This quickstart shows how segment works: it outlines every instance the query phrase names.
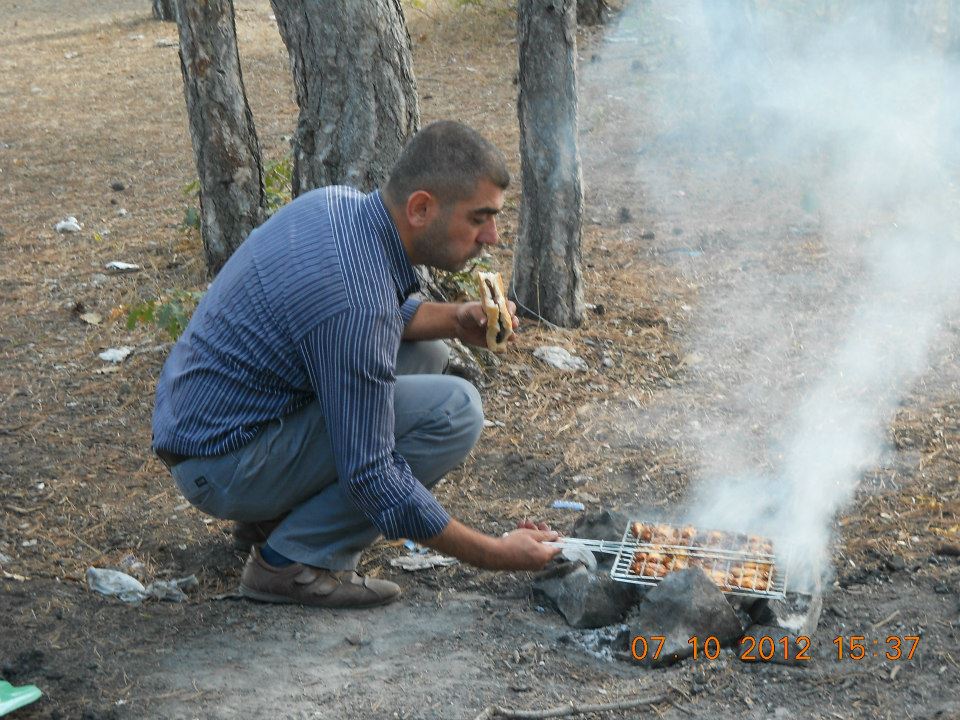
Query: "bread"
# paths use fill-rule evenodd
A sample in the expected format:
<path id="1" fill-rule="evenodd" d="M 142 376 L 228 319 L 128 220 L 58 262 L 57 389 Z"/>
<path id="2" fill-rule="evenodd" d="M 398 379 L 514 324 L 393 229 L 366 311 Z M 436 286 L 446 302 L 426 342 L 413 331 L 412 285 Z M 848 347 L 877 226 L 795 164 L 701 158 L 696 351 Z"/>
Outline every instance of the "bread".
<path id="1" fill-rule="evenodd" d="M 486 342 L 489 349 L 496 352 L 501 352 L 506 349 L 509 338 L 513 335 L 513 327 L 512 316 L 507 305 L 506 295 L 500 273 L 493 273 L 477 271 L 474 276 L 480 298 L 487 320 Z"/>

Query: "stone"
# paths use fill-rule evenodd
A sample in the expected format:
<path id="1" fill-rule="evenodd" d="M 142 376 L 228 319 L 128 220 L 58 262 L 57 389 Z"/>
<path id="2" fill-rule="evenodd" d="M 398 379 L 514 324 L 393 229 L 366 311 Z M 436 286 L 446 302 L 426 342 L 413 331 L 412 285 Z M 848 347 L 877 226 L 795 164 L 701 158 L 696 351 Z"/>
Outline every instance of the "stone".
<path id="1" fill-rule="evenodd" d="M 755 623 L 780 628 L 795 636 L 800 635 L 812 636 L 817 627 L 822 610 L 822 595 L 818 590 L 811 594 L 788 592 L 783 599 L 764 598 L 756 602 L 749 610 L 749 614 Z"/>
<path id="2" fill-rule="evenodd" d="M 611 510 L 605 509 L 595 513 L 587 513 L 578 518 L 574 523 L 569 533 L 571 537 L 590 539 L 614 541 L 619 542 L 622 538 L 627 526 L 628 518 L 625 514 Z"/>
<path id="3" fill-rule="evenodd" d="M 592 573 L 580 563 L 564 563 L 544 573 L 533 585 L 535 596 L 554 607 L 562 614 L 569 625 L 576 628 L 595 628 L 620 622 L 631 606 L 635 603 L 637 595 L 632 585 L 615 581 L 606 575 Z"/>
<path id="4" fill-rule="evenodd" d="M 56 232 L 61 234 L 76 233 L 81 232 L 82 226 L 76 218 L 72 216 L 70 216 L 57 223 L 54 228 Z"/>
<path id="5" fill-rule="evenodd" d="M 559 369 L 572 372 L 585 371 L 588 369 L 588 365 L 581 357 L 570 354 L 566 349 L 557 346 L 541 346 L 534 351 L 533 355 L 545 363 Z"/>
<path id="6" fill-rule="evenodd" d="M 125 184 L 119 181 L 115 181 L 111 183 L 111 188 L 113 191 L 120 192 L 124 191 L 126 188 Z"/>
<path id="7" fill-rule="evenodd" d="M 573 544 L 566 544 L 565 542 L 560 554 L 563 560 L 574 563 L 579 563 L 591 572 L 596 572 L 597 568 L 597 560 L 592 551 L 584 547 Z"/>
<path id="8" fill-rule="evenodd" d="M 629 629 L 620 635 L 621 646 L 629 653 L 634 638 L 639 635 L 648 642 L 650 650 L 643 659 L 635 661 L 650 667 L 666 667 L 692 655 L 694 649 L 689 639 L 696 637 L 702 649 L 708 637 L 716 637 L 721 647 L 732 645 L 742 636 L 743 627 L 725 596 L 700 568 L 689 568 L 681 571 L 670 573 L 655 587 L 648 592 L 643 600 L 625 621 Z M 651 640 L 655 636 L 666 637 L 662 648 L 655 658 L 653 650 L 659 642 Z"/>

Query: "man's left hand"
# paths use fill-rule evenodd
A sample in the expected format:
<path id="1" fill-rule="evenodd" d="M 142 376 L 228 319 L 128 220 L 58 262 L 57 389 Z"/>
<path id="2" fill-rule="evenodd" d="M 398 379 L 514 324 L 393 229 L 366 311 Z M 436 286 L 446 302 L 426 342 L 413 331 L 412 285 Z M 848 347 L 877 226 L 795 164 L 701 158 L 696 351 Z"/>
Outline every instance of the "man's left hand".
<path id="1" fill-rule="evenodd" d="M 474 301 L 460 304 L 457 309 L 456 317 L 457 325 L 457 332 L 456 337 L 463 342 L 479 347 L 486 348 L 486 333 L 487 319 L 481 303 Z M 512 301 L 508 301 L 507 304 L 511 314 L 512 327 L 516 331 L 519 326 L 519 321 L 516 315 L 516 304 Z M 510 343 L 516 340 L 516 333 L 509 338 Z"/>

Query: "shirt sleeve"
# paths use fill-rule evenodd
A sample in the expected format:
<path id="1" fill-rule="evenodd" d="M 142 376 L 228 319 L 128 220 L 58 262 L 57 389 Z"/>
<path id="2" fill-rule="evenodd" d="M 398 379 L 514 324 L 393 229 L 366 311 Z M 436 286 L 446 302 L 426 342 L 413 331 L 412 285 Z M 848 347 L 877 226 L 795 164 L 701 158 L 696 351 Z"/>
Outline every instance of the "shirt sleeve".
<path id="1" fill-rule="evenodd" d="M 412 318 L 419 308 L 423 301 L 421 297 L 410 295 L 403 303 L 400 307 L 400 314 L 403 320 L 404 327 L 406 327 L 410 322 Z"/>
<path id="2" fill-rule="evenodd" d="M 395 360 L 402 330 L 395 314 L 376 310 L 340 312 L 327 319 L 300 341 L 300 349 L 327 424 L 339 479 L 366 517 L 389 539 L 405 537 L 421 540 L 439 535 L 449 522 L 449 516 L 434 497 L 414 476 L 406 460 L 395 450 L 394 413 Z"/>

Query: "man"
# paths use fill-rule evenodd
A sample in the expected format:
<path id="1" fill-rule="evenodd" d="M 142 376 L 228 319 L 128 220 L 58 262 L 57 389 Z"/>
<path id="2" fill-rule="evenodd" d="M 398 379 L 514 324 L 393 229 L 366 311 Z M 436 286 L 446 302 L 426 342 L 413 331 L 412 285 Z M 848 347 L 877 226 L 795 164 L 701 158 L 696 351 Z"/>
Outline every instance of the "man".
<path id="1" fill-rule="evenodd" d="M 484 347 L 486 319 L 479 303 L 425 303 L 410 295 L 418 288 L 413 266 L 419 263 L 455 272 L 498 240 L 495 216 L 501 211 L 509 176 L 502 154 L 475 131 L 454 122 L 437 122 L 420 131 L 407 145 L 382 192 L 365 195 L 345 187 L 321 188 L 297 198 L 250 235 L 221 270 L 165 364 L 157 387 L 153 447 L 169 468 L 185 498 L 207 514 L 240 522 L 266 542 L 253 546 L 242 576 L 241 593 L 256 600 L 333 607 L 363 607 L 391 602 L 401 591 L 395 583 L 355 574 L 360 552 L 379 536 L 411 538 L 481 568 L 514 570 L 542 568 L 558 551 L 542 542 L 556 539 L 556 533 L 525 527 L 494 539 L 450 518 L 428 489 L 465 458 L 482 431 L 482 409 L 477 389 L 461 378 L 441 374 L 448 359 L 443 337 Z"/>

